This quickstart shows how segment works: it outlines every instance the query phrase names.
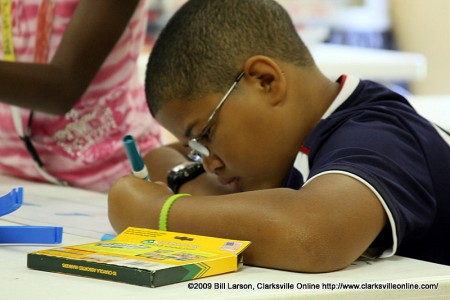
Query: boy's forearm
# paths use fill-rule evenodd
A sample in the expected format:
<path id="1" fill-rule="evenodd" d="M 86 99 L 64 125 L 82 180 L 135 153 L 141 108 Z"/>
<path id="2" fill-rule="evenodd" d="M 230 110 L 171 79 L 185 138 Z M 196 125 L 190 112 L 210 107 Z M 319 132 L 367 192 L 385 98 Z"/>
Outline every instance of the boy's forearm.
<path id="1" fill-rule="evenodd" d="M 220 196 L 193 196 L 179 199 L 171 208 L 168 219 L 168 228 L 172 231 L 235 239 L 250 240 L 253 244 L 246 252 L 246 263 L 264 267 L 305 272 L 326 272 L 346 267 L 365 251 L 383 227 L 386 221 L 383 208 L 370 190 L 346 176 L 323 176 L 325 180 L 317 185 L 331 186 L 335 183 L 345 188 L 331 188 L 318 191 L 314 188 L 307 188 L 305 192 L 287 189 L 271 189 Z M 122 181 L 111 190 L 109 199 L 111 222 L 116 230 L 121 230 L 128 226 L 148 227 L 157 229 L 160 210 L 165 200 L 171 195 L 154 184 L 132 179 L 132 184 Z"/>
<path id="2" fill-rule="evenodd" d="M 252 244 L 245 254 L 245 263 L 252 265 L 278 269 L 307 272 L 319 272 L 335 270 L 346 266 L 352 261 L 347 261 L 344 265 L 336 264 L 341 262 L 332 259 L 330 255 L 327 259 L 323 259 L 323 253 L 320 239 L 314 238 L 319 235 L 301 222 L 292 223 L 291 217 L 284 214 L 278 207 L 285 205 L 284 200 L 278 204 L 268 199 L 275 195 L 269 190 L 218 197 L 214 196 L 206 197 L 193 196 L 179 199 L 171 208 L 168 220 L 168 226 L 171 231 L 234 239 L 250 240 Z M 123 183 L 122 191 L 112 190 L 109 199 L 109 216 L 114 229 L 120 232 L 128 226 L 158 229 L 159 213 L 165 199 L 161 198 L 155 199 L 140 195 L 134 191 L 130 194 L 126 193 L 126 198 L 119 199 L 124 190 L 136 189 L 139 184 Z M 281 194 L 290 194 L 291 190 L 281 191 Z"/>
<path id="3" fill-rule="evenodd" d="M 157 216 L 152 214 L 157 213 L 158 205 L 162 206 L 163 201 L 172 194 L 167 187 L 160 193 L 155 193 L 155 187 L 158 188 L 157 184 L 143 180 L 132 175 L 128 175 L 121 178 L 113 185 L 108 194 L 108 215 L 110 223 L 116 232 L 120 232 L 130 226 L 150 228 L 154 228 L 158 225 Z"/>

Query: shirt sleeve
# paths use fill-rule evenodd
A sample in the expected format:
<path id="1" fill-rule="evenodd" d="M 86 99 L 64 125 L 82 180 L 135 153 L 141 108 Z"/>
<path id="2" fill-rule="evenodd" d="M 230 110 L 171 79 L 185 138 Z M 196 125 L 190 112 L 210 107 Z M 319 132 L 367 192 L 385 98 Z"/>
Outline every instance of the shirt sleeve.
<path id="1" fill-rule="evenodd" d="M 424 156 L 421 152 L 420 145 L 410 130 L 398 119 L 391 116 L 387 117 L 373 112 L 361 112 L 361 114 L 346 120 L 323 120 L 319 126 L 324 130 L 319 130 L 320 138 L 316 137 L 317 141 L 311 149 L 310 161 L 311 169 L 309 180 L 317 176 L 332 172 L 338 172 L 355 178 L 364 184 L 374 192 L 383 206 L 388 217 L 389 223 L 379 235 L 370 248 L 376 248 L 379 256 L 392 256 L 403 242 L 425 234 L 432 224 L 436 210 L 436 200 L 433 194 L 433 187 Z"/>

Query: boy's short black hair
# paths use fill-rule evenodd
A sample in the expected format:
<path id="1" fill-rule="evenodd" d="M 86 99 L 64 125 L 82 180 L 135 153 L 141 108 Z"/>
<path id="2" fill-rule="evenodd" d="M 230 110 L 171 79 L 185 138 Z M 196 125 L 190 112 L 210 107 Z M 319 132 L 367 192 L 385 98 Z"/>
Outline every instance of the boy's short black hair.
<path id="1" fill-rule="evenodd" d="M 263 55 L 301 66 L 308 66 L 313 64 L 313 60 L 308 50 L 299 36 L 288 13 L 279 4 L 271 0 L 189 0 L 173 16 L 162 31 L 153 48 L 147 65 L 145 85 L 147 99 L 151 113 L 155 116 L 165 101 L 174 100 L 192 100 L 213 93 L 224 93 L 238 73 L 242 70 L 244 62 L 253 55 Z"/>

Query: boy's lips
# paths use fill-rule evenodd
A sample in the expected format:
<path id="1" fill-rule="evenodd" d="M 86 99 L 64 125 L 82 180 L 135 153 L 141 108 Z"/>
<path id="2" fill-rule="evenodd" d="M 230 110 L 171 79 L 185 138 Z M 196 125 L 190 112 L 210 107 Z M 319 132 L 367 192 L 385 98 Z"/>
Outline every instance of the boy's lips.
<path id="1" fill-rule="evenodd" d="M 219 180 L 221 184 L 226 185 L 230 184 L 231 183 L 235 180 L 237 179 L 233 177 L 234 178 L 224 178 L 220 177 Z"/>
<path id="2" fill-rule="evenodd" d="M 230 186 L 233 190 L 239 190 L 240 186 L 240 180 L 236 177 L 232 177 L 234 178 L 219 178 L 220 183 L 224 185 Z"/>

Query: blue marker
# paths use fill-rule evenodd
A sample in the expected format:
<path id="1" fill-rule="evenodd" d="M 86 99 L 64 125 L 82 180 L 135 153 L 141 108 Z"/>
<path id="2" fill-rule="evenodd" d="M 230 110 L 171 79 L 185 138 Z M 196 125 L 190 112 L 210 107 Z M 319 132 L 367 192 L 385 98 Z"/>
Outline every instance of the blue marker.
<path id="1" fill-rule="evenodd" d="M 132 135 L 127 135 L 123 137 L 123 141 L 125 146 L 125 149 L 132 166 L 133 174 L 137 177 L 145 180 L 150 181 L 150 176 L 148 171 L 138 150 L 136 143 Z"/>

